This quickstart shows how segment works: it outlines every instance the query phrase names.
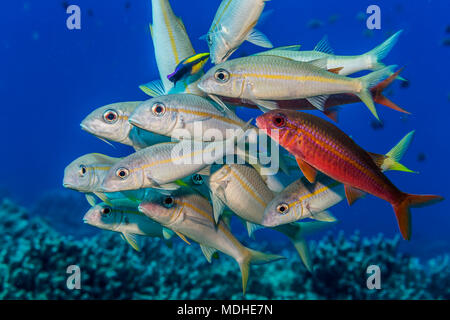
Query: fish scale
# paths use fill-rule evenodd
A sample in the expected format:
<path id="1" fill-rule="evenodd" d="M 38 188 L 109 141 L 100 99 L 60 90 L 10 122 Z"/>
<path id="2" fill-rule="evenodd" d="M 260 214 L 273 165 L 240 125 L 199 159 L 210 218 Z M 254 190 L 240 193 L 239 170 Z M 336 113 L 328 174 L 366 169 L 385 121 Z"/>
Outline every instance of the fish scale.
<path id="1" fill-rule="evenodd" d="M 278 141 L 283 146 L 291 153 L 295 155 L 300 166 L 310 182 L 314 182 L 316 170 L 320 171 L 345 185 L 346 196 L 350 205 L 360 196 L 361 191 L 367 192 L 389 202 L 393 207 L 403 237 L 409 240 L 411 236 L 411 225 L 410 208 L 424 205 L 443 200 L 441 196 L 431 195 L 415 195 L 402 192 L 384 175 L 372 156 L 360 147 L 349 137 L 334 125 L 316 116 L 292 110 L 273 110 L 258 117 L 256 121 L 259 128 L 263 129 L 266 133 L 276 139 L 276 135 L 272 136 L 272 132 L 282 132 Z M 288 141 L 285 137 L 294 137 Z"/>

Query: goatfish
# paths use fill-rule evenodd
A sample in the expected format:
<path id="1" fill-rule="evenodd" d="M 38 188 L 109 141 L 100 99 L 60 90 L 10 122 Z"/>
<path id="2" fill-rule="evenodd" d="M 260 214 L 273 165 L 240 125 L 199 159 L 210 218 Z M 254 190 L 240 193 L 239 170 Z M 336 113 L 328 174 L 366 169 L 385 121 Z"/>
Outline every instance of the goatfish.
<path id="1" fill-rule="evenodd" d="M 366 105 L 375 117 L 379 120 L 370 91 L 371 88 L 391 75 L 394 66 L 384 68 L 359 78 L 350 78 L 327 71 L 324 66 L 324 60 L 318 60 L 311 62 L 299 62 L 284 57 L 268 56 L 251 56 L 228 61 L 212 68 L 199 80 L 198 87 L 206 93 L 214 97 L 221 96 L 248 100 L 257 105 L 264 111 L 276 109 L 278 105 L 273 101 L 284 100 L 294 100 L 304 98 L 319 110 L 324 111 L 326 101 L 330 95 L 348 93 L 357 95 Z"/>
<path id="2" fill-rule="evenodd" d="M 335 55 L 328 41 L 327 37 L 323 38 L 312 51 L 297 51 L 295 46 L 278 48 L 258 53 L 255 55 L 268 55 L 285 57 L 297 61 L 308 62 L 319 59 L 326 59 L 326 69 L 336 69 L 339 74 L 344 76 L 365 70 L 371 70 L 375 71 L 387 67 L 381 62 L 389 53 L 397 42 L 403 30 L 400 30 L 374 49 L 362 55 L 346 56 Z"/>
<path id="3" fill-rule="evenodd" d="M 345 190 L 343 184 L 334 180 L 320 173 L 313 184 L 309 183 L 305 177 L 300 178 L 292 183 L 274 197 L 265 209 L 262 225 L 268 227 L 273 227 L 294 222 L 303 219 L 308 218 L 315 219 L 315 216 L 320 214 L 345 199 Z M 414 172 L 399 162 L 408 148 L 414 135 L 414 130 L 405 136 L 400 142 L 385 155 L 380 167 L 382 171 L 393 170 L 407 172 Z"/>
<path id="4" fill-rule="evenodd" d="M 177 82 L 187 76 L 191 76 L 197 74 L 202 71 L 204 66 L 207 62 L 209 58 L 210 54 L 208 53 L 201 53 L 187 58 L 182 61 L 176 66 L 175 71 L 167 76 L 168 79 L 176 85 Z"/>
<path id="5" fill-rule="evenodd" d="M 142 202 L 139 206 L 139 210 L 151 218 L 165 227 L 170 229 L 182 238 L 189 243 L 188 238 L 192 239 L 199 244 L 206 258 L 210 262 L 214 253 L 220 251 L 236 260 L 241 270 L 243 294 L 245 294 L 249 273 L 249 264 L 262 264 L 282 259 L 285 257 L 260 252 L 253 250 L 242 245 L 233 235 L 223 221 L 216 225 L 212 213 L 212 207 L 208 200 L 194 192 L 181 190 L 172 195 L 161 196 L 160 199 L 149 202 Z"/>
<path id="6" fill-rule="evenodd" d="M 233 136 L 226 140 L 207 143 L 184 140 L 177 142 L 157 144 L 138 151 L 124 158 L 113 166 L 106 175 L 97 192 L 115 192 L 127 190 L 134 190 L 144 188 L 155 188 L 163 190 L 177 190 L 180 186 L 173 182 L 184 178 L 195 173 L 209 175 L 211 164 L 227 155 L 235 155 L 235 139 L 239 142 L 246 134 L 246 128 L 237 133 L 237 137 Z"/>
<path id="7" fill-rule="evenodd" d="M 384 95 L 383 92 L 398 76 L 402 70 L 402 68 L 389 77 L 370 89 L 373 101 L 378 104 L 380 104 L 399 112 L 410 114 L 410 113 L 397 105 Z M 361 101 L 355 94 L 334 94 L 329 97 L 325 103 L 323 113 L 331 119 L 337 122 L 339 110 L 341 106 L 354 103 L 357 103 Z M 278 109 L 301 110 L 318 110 L 307 99 L 299 99 L 297 100 L 286 100 L 276 101 L 276 105 Z M 224 103 L 236 106 L 241 106 L 251 108 L 258 108 L 258 106 L 248 101 L 244 101 L 240 99 L 232 98 L 220 97 Z"/>
<path id="8" fill-rule="evenodd" d="M 205 38 L 206 38 L 211 54 L 211 59 L 214 64 L 218 64 L 227 60 L 238 48 L 246 40 L 258 46 L 268 48 L 272 48 L 273 46 L 266 36 L 259 31 L 254 29 L 264 9 L 266 0 L 223 0 L 220 5 L 210 28 Z"/>
<path id="9" fill-rule="evenodd" d="M 84 193 L 88 202 L 91 206 L 95 206 L 98 202 L 96 197 L 111 205 L 111 200 L 125 199 L 129 199 L 133 201 L 138 201 L 149 197 L 153 193 L 157 190 L 143 189 L 112 193 L 102 193 L 97 191 L 106 175 L 113 165 L 123 158 L 116 158 L 97 153 L 90 153 L 82 156 L 76 159 L 66 167 L 64 171 L 63 186 L 76 191 Z"/>
<path id="10" fill-rule="evenodd" d="M 188 136 L 183 138 L 201 141 L 224 140 L 227 134 L 227 130 L 236 130 L 242 128 L 246 124 L 234 112 L 228 109 L 222 109 L 210 100 L 200 96 L 189 94 L 171 94 L 148 100 L 141 104 L 130 116 L 129 121 L 133 126 L 161 135 L 176 138 L 181 132 Z"/>
<path id="11" fill-rule="evenodd" d="M 164 228 L 158 223 L 150 219 L 138 210 L 137 205 L 129 201 L 121 201 L 115 200 L 112 204 L 100 203 L 94 206 L 84 215 L 83 219 L 84 223 L 88 224 L 101 229 L 120 233 L 122 237 L 131 247 L 137 251 L 140 251 L 140 247 L 137 238 L 138 235 L 169 240 L 172 236 L 172 232 Z"/>
<path id="12" fill-rule="evenodd" d="M 270 190 L 261 176 L 254 168 L 245 165 L 231 164 L 226 164 L 212 174 L 208 180 L 208 185 L 211 191 L 211 198 L 215 221 L 219 221 L 219 218 L 226 206 L 238 216 L 246 221 L 247 229 L 250 237 L 254 231 L 260 229 L 263 221 L 265 208 L 274 197 L 274 193 Z M 273 229 L 287 236 L 295 247 L 307 269 L 312 271 L 312 264 L 308 247 L 304 238 L 305 235 L 310 233 L 311 228 L 317 231 L 331 226 L 330 222 L 334 222 L 336 220 L 330 213 L 324 212 L 317 216 L 323 221 L 316 221 L 306 224 L 298 223 L 280 226 Z"/>
<path id="13" fill-rule="evenodd" d="M 136 150 L 138 150 L 154 144 L 170 141 L 170 138 L 152 133 L 132 126 L 129 122 L 129 116 L 142 102 L 124 102 L 111 104 L 98 108 L 89 114 L 81 123 L 81 128 L 93 135 L 108 143 L 108 140 L 131 146 Z"/>
<path id="14" fill-rule="evenodd" d="M 418 195 L 405 193 L 399 190 L 383 173 L 379 163 L 385 160 L 383 156 L 368 153 L 358 145 L 347 135 L 333 124 L 313 115 L 291 110 L 273 110 L 257 118 L 256 122 L 258 127 L 263 130 L 287 150 L 296 157 L 299 166 L 309 182 L 314 183 L 317 171 L 320 171 L 344 185 L 346 197 L 350 205 L 365 193 L 369 193 L 390 203 L 393 207 L 402 237 L 408 241 L 411 237 L 411 221 L 410 208 L 426 205 L 442 200 L 443 197 L 435 195 Z"/>
<path id="15" fill-rule="evenodd" d="M 168 0 L 152 0 L 152 24 L 149 25 L 153 43 L 156 61 L 160 77 L 160 80 L 156 80 L 140 86 L 140 89 L 152 97 L 158 96 L 162 94 L 183 92 L 197 94 L 202 94 L 195 83 L 203 73 L 199 71 L 198 73 L 191 76 L 188 76 L 179 81 L 174 85 L 166 76 L 171 74 L 182 61 L 196 54 L 189 37 L 182 19 L 175 15 Z"/>

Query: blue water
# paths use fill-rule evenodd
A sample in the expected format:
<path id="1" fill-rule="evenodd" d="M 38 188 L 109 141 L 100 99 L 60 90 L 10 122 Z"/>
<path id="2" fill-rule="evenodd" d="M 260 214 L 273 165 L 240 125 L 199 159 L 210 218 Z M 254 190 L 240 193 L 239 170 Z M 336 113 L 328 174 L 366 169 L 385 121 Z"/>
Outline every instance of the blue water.
<path id="1" fill-rule="evenodd" d="M 67 3 L 80 5 L 82 12 L 82 30 L 72 31 L 67 29 L 64 1 L 34 1 L 5 1 L 0 12 L 0 51 L 1 69 L 0 78 L 2 155 L 0 159 L 2 174 L 0 185 L 6 187 L 15 199 L 25 206 L 29 206 L 47 190 L 62 188 L 63 168 L 77 157 L 85 153 L 98 152 L 114 156 L 125 156 L 133 150 L 116 144 L 114 149 L 80 129 L 79 124 L 86 115 L 99 106 L 121 101 L 143 100 L 148 97 L 138 89 L 138 85 L 158 78 L 148 24 L 151 20 L 151 1 L 100 1 L 74 0 Z M 356 18 L 372 2 L 362 1 L 321 1 L 275 0 L 267 3 L 266 10 L 274 11 L 259 28 L 271 39 L 275 46 L 301 44 L 303 49 L 312 49 L 324 35 L 328 35 L 331 44 L 337 54 L 361 54 L 373 48 L 398 29 L 405 29 L 397 45 L 384 62 L 406 67 L 402 75 L 411 81 L 408 88 L 401 88 L 399 83 L 393 84 L 391 100 L 413 113 L 408 117 L 381 106 L 376 107 L 385 125 L 381 130 L 374 130 L 371 125 L 373 118 L 361 103 L 345 107 L 340 115 L 339 126 L 367 150 L 380 153 L 386 152 L 411 130 L 416 130 L 416 136 L 402 163 L 421 174 L 391 173 L 387 174 L 399 188 L 410 193 L 431 193 L 448 197 L 450 177 L 448 167 L 449 151 L 448 116 L 446 111 L 450 106 L 449 66 L 450 47 L 442 44 L 443 39 L 450 37 L 447 32 L 449 1 L 376 1 L 382 11 L 382 29 L 368 32 L 365 21 Z M 413 211 L 413 239 L 402 244 L 403 249 L 419 256 L 427 256 L 448 251 L 450 239 L 448 230 L 450 226 L 449 201 Z M 332 209 L 341 221 L 337 228 L 350 232 L 358 228 L 363 235 L 371 236 L 381 232 L 389 238 L 399 233 L 391 206 L 383 201 L 369 196 L 349 208 L 345 202 Z M 197 52 L 207 52 L 207 44 L 198 38 L 207 32 L 220 1 L 189 0 L 171 0 L 175 14 L 182 17 Z M 259 47 L 246 43 L 233 56 L 256 52 Z M 312 19 L 322 20 L 323 26 L 314 29 L 307 26 Z M 246 119 L 258 112 L 239 112 Z M 334 23 L 329 18 L 333 16 L 338 17 Z"/>

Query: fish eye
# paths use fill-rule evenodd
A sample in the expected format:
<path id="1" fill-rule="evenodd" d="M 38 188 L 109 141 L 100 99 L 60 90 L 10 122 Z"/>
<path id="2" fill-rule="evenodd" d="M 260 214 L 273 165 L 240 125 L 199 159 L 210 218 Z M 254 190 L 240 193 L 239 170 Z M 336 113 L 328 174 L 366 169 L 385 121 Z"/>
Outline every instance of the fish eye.
<path id="1" fill-rule="evenodd" d="M 124 168 L 118 168 L 116 172 L 116 176 L 122 179 L 126 179 L 129 175 L 129 173 L 130 173 L 128 169 Z"/>
<path id="2" fill-rule="evenodd" d="M 166 110 L 165 104 L 158 102 L 152 106 L 152 113 L 156 116 L 161 116 L 165 114 Z"/>
<path id="3" fill-rule="evenodd" d="M 195 174 L 192 176 L 192 180 L 194 184 L 199 185 L 203 184 L 204 182 L 203 177 L 199 174 Z"/>
<path id="4" fill-rule="evenodd" d="M 111 110 L 106 110 L 103 115 L 103 117 L 104 121 L 110 124 L 117 122 L 118 118 L 118 114 L 115 110 L 109 109 Z"/>
<path id="5" fill-rule="evenodd" d="M 289 209 L 289 206 L 287 204 L 283 203 L 281 204 L 279 204 L 276 209 L 279 214 L 283 215 L 287 213 L 288 213 Z"/>
<path id="6" fill-rule="evenodd" d="M 230 76 L 229 72 L 223 69 L 218 69 L 215 74 L 215 79 L 219 82 L 225 83 L 226 82 L 229 80 Z"/>
<path id="7" fill-rule="evenodd" d="M 100 212 L 102 216 L 108 216 L 110 215 L 112 211 L 111 207 L 105 206 L 107 207 L 102 208 Z"/>
<path id="8" fill-rule="evenodd" d="M 166 208 L 170 208 L 174 205 L 174 201 L 173 197 L 169 196 L 168 196 L 163 199 L 163 204 Z"/>
<path id="9" fill-rule="evenodd" d="M 84 165 L 80 165 L 79 171 L 79 175 L 82 177 L 86 174 L 87 170 L 87 169 Z"/>
<path id="10" fill-rule="evenodd" d="M 273 119 L 273 123 L 276 127 L 280 128 L 285 126 L 286 122 L 286 120 L 284 116 L 280 114 L 278 115 L 276 115 Z"/>

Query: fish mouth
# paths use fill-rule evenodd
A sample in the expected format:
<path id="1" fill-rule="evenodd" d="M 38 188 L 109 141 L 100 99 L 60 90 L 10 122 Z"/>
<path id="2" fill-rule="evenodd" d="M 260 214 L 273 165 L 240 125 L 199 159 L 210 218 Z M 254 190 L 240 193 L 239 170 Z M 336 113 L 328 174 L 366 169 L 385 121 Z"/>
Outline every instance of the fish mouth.
<path id="1" fill-rule="evenodd" d="M 92 133 L 92 129 L 91 131 L 90 129 L 87 125 L 82 122 L 80 125 L 81 129 L 84 131 L 89 132 L 87 133 Z"/>
<path id="2" fill-rule="evenodd" d="M 145 128 L 142 123 L 138 120 L 134 118 L 129 118 L 129 120 L 128 120 L 130 124 L 136 127 L 141 129 L 145 129 Z"/>

